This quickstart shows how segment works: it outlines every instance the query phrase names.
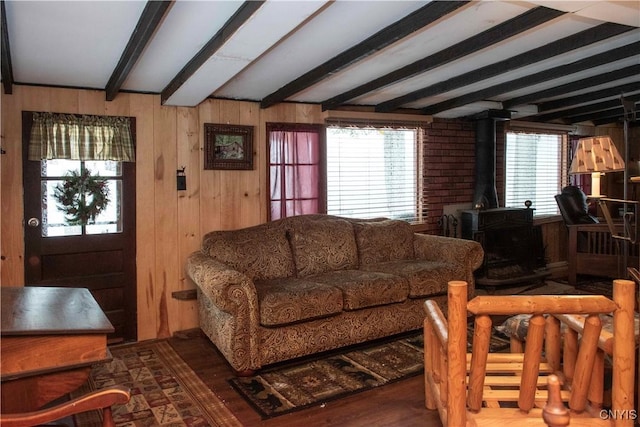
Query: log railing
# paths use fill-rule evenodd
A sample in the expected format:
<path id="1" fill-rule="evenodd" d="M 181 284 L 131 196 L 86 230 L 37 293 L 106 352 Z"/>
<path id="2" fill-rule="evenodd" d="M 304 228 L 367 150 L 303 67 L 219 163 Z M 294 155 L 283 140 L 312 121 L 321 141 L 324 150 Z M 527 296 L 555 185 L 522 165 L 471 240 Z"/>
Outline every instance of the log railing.
<path id="1" fill-rule="evenodd" d="M 465 426 L 471 417 L 477 424 L 484 417 L 500 417 L 492 408 L 499 408 L 498 401 L 509 400 L 517 404 L 518 414 L 527 418 L 532 409 L 541 407 L 548 398 L 546 387 L 548 374 L 556 374 L 565 387 L 560 396 L 568 402 L 574 426 L 574 418 L 591 416 L 601 421 L 605 349 L 610 349 L 613 363 L 613 394 L 611 426 L 632 426 L 634 379 L 634 317 L 635 283 L 627 280 L 615 280 L 613 300 L 597 295 L 554 296 L 479 296 L 467 302 L 467 282 L 455 281 L 449 282 L 448 299 L 448 314 L 447 319 L 433 300 L 425 302 L 425 401 L 427 408 L 438 410 L 444 426 Z M 524 353 L 489 353 L 492 325 L 491 315 L 511 315 L 516 314 L 531 314 Z M 610 314 L 614 316 L 615 339 L 608 333 L 601 331 L 600 314 Z M 472 353 L 467 355 L 467 313 L 475 315 Z M 564 340 L 561 339 L 561 322 L 567 325 Z M 503 390 L 507 385 L 516 390 Z M 539 414 L 540 425 L 545 425 Z"/>

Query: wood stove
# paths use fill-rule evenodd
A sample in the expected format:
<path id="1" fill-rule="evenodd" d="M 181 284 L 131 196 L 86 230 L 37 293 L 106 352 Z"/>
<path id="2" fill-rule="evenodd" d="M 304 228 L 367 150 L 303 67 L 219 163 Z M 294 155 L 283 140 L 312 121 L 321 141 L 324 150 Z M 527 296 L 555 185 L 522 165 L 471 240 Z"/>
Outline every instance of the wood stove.
<path id="1" fill-rule="evenodd" d="M 479 210 L 479 209 L 463 211 L 461 216 L 462 238 L 475 240 L 482 244 L 485 254 L 483 266 L 477 271 L 477 284 L 491 287 L 530 282 L 547 276 L 546 265 L 540 227 L 533 225 L 533 209 L 527 208 L 495 208 Z"/>

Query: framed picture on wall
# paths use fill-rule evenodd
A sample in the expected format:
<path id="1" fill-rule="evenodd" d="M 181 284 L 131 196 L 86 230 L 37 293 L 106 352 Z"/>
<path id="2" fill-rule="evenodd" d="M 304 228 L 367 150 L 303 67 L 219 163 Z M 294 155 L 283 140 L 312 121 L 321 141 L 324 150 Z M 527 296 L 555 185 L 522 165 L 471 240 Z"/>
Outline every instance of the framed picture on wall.
<path id="1" fill-rule="evenodd" d="M 253 126 L 233 125 L 204 123 L 204 169 L 241 170 L 253 170 Z"/>

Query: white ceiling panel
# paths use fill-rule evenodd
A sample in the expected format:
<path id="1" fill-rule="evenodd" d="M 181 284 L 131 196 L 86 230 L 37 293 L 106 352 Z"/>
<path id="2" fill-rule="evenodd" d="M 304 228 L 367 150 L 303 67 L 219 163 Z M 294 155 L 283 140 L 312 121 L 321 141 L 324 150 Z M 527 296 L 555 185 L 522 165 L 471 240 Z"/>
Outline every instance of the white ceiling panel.
<path id="1" fill-rule="evenodd" d="M 566 84 L 570 83 L 600 74 L 609 72 L 613 69 L 620 69 L 639 64 L 636 58 L 627 58 L 627 59 L 606 64 L 576 73 L 569 74 L 556 79 L 550 80 L 515 91 L 507 92 L 493 98 L 495 101 L 502 101 Z M 579 91 L 566 93 L 558 97 L 571 96 L 578 93 L 585 93 L 599 90 L 605 87 L 614 86 L 633 82 L 640 81 L 640 74 L 634 76 L 616 80 L 609 80 L 605 85 L 590 86 Z"/>
<path id="2" fill-rule="evenodd" d="M 5 1 L 7 24 L 12 55 L 13 78 L 18 82 L 90 88 L 104 88 L 130 38 L 145 5 L 143 1 L 123 1 L 119 2 L 105 1 L 80 2 L 76 1 Z"/>
<path id="3" fill-rule="evenodd" d="M 457 11 L 450 18 L 444 18 L 383 50 L 325 79 L 320 83 L 290 98 L 294 101 L 305 102 L 311 100 L 325 100 L 358 86 L 365 82 L 384 75 L 462 41 L 529 10 L 525 5 L 520 4 L 489 2 L 475 2 Z M 467 22 L 464 26 L 454 25 L 458 22 Z"/>
<path id="4" fill-rule="evenodd" d="M 134 67 L 123 85 L 123 89 L 160 93 L 172 79 L 203 47 L 235 12 L 242 3 L 241 1 L 197 1 L 179 0 L 173 4 L 162 25 L 146 48 L 144 54 Z"/>
<path id="5" fill-rule="evenodd" d="M 347 49 L 373 35 L 382 29 L 423 6 L 429 2 L 403 1 L 384 1 L 362 2 L 339 0 L 334 2 L 302 27 L 295 34 L 273 49 L 268 56 L 262 58 L 231 81 L 223 88 L 215 93 L 216 96 L 244 99 L 253 99 L 256 95 L 260 99 L 275 91 L 289 82 Z M 291 2 L 290 8 L 297 7 L 297 2 Z M 269 70 L 278 70 L 275 74 Z"/>
<path id="6" fill-rule="evenodd" d="M 514 70 L 508 71 L 482 81 L 453 90 L 446 93 L 448 97 L 457 97 L 469 92 L 473 92 L 505 82 L 520 78 L 552 68 L 568 64 L 583 58 L 606 52 L 614 48 L 626 45 L 638 40 L 638 33 L 634 32 L 613 37 L 604 42 L 595 43 L 586 47 L 574 50 L 558 56 L 523 67 Z M 456 71 L 468 72 L 512 56 L 514 52 L 522 53 L 539 46 L 530 46 L 519 48 L 512 46 L 504 46 L 501 50 L 494 49 L 494 54 L 502 53 L 504 57 L 494 56 L 491 62 L 484 55 L 479 57 L 472 55 L 456 63 L 442 67 L 428 76 L 422 76 L 424 83 L 420 84 L 416 82 L 417 78 L 405 84 L 411 84 L 415 89 L 406 86 L 401 83 L 395 88 L 388 88 L 386 94 L 378 92 L 378 98 L 359 99 L 354 101 L 365 105 L 370 105 L 385 101 L 384 96 L 394 92 L 400 95 L 447 79 L 454 75 Z M 408 108 L 421 108 L 430 104 L 430 100 L 426 99 L 404 105 Z M 517 39 L 510 44 L 522 45 L 525 40 Z M 550 30 L 549 34 L 557 34 L 560 39 L 560 35 Z M 568 26 L 556 26 L 557 30 Z M 613 64 L 607 68 L 616 69 Z M 575 18 L 569 18 L 569 21 L 575 21 Z M 547 43 L 539 43 L 540 46 Z"/>
<path id="7" fill-rule="evenodd" d="M 512 38 L 484 50 L 480 51 L 421 75 L 408 79 L 353 100 L 352 103 L 370 105 L 385 101 L 419 89 L 424 88 L 459 75 L 470 72 L 545 45 L 584 30 L 588 30 L 599 24 L 592 21 L 568 15 L 558 18 L 551 22 L 526 32 L 526 36 Z"/>
<path id="8" fill-rule="evenodd" d="M 199 103 L 238 73 L 278 42 L 320 8 L 325 2 L 314 1 L 296 2 L 294 8 L 290 3 L 283 1 L 266 2 L 238 31 L 237 35 L 233 37 L 183 85 L 167 100 L 166 105 L 182 105 L 193 106 Z"/>
<path id="9" fill-rule="evenodd" d="M 594 1 L 566 0 L 532 0 L 532 3 L 557 9 L 576 14 L 584 17 L 626 25 L 640 27 L 640 1 L 634 0 L 610 1 Z"/>
<path id="10" fill-rule="evenodd" d="M 208 97 L 257 101 L 262 109 L 280 102 L 323 103 L 379 78 L 393 76 L 380 88 L 367 88 L 367 92 L 322 108 L 373 110 L 382 103 L 458 77 L 460 87 L 435 91 L 428 96 L 398 107 L 403 111 L 433 112 L 436 117 L 464 117 L 490 109 L 501 109 L 501 101 L 546 90 L 552 91 L 547 100 L 597 92 L 601 100 L 621 96 L 612 92 L 617 85 L 630 85 L 628 93 L 640 93 L 640 77 L 615 78 L 593 87 L 576 87 L 569 94 L 563 85 L 640 64 L 640 47 L 621 58 L 607 58 L 615 48 L 640 42 L 640 1 L 583 0 L 495 0 L 460 2 L 448 9 L 449 3 L 421 0 L 404 1 L 382 0 L 272 0 L 250 3 L 240 0 L 177 0 L 164 5 L 140 0 L 112 1 L 37 1 L 5 0 L 7 31 L 2 33 L 3 45 L 11 48 L 2 52 L 2 80 L 4 92 L 10 95 L 13 85 L 38 85 L 105 90 L 110 78 L 109 101 L 121 91 L 162 94 L 159 102 L 167 105 L 195 106 Z M 538 25 L 493 45 L 467 53 L 464 57 L 430 66 L 408 79 L 399 70 L 480 34 L 516 17 Z M 480 69 L 606 23 L 610 37 L 590 45 L 577 36 L 570 51 L 545 60 L 519 65 L 519 69 L 499 69 L 490 77 L 473 79 Z M 564 76 L 548 75 L 545 81 L 537 81 L 534 74 L 591 57 L 606 58 L 607 62 L 581 71 L 567 70 Z M 394 42 L 370 40 L 373 35 L 405 18 L 420 28 Z M 539 14 L 528 14 L 540 5 L 566 14 L 538 24 Z M 528 105 L 518 106 L 512 117 L 537 114 L 537 105 L 546 99 L 532 99 Z M 342 67 L 326 63 L 349 50 L 357 59 Z M 412 13 L 429 4 L 429 10 L 444 14 L 434 22 Z M 454 108 L 436 104 L 465 96 L 467 104 Z M 203 50 L 216 34 L 224 34 L 223 43 Z M 326 69 L 326 75 L 309 77 L 308 71 Z M 502 84 L 501 93 L 478 91 Z M 554 123 L 571 122 L 569 111 L 565 118 L 553 118 Z M 131 39 L 137 49 L 125 50 Z M 389 102 L 378 109 L 390 108 Z"/>

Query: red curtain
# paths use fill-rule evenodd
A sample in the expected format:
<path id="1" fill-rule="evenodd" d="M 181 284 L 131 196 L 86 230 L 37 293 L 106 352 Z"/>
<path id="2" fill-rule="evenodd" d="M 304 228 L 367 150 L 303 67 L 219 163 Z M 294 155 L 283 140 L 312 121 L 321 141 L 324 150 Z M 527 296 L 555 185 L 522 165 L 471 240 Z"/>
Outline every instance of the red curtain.
<path id="1" fill-rule="evenodd" d="M 267 127 L 270 161 L 269 187 L 270 191 L 270 219 L 274 220 L 297 215 L 318 213 L 322 211 L 320 179 L 321 171 L 321 126 L 299 126 L 271 124 Z"/>

